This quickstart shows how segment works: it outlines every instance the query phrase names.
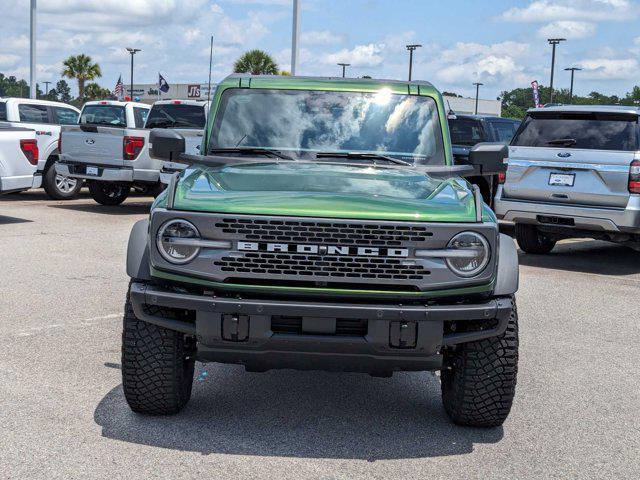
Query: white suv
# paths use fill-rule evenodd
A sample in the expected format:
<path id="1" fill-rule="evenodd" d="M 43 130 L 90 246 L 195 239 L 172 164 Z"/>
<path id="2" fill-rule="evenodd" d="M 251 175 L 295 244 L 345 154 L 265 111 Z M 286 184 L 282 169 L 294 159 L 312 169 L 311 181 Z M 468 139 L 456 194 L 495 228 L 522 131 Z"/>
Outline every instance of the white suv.
<path id="1" fill-rule="evenodd" d="M 35 130 L 39 153 L 39 159 L 37 167 L 36 176 L 42 176 L 42 185 L 49 196 L 55 199 L 67 199 L 75 197 L 83 185 L 81 181 L 58 174 L 54 166 L 58 159 L 58 142 L 62 125 L 71 125 L 77 123 L 80 111 L 71 105 L 59 102 L 21 98 L 0 98 L 0 125 L 26 128 Z"/>

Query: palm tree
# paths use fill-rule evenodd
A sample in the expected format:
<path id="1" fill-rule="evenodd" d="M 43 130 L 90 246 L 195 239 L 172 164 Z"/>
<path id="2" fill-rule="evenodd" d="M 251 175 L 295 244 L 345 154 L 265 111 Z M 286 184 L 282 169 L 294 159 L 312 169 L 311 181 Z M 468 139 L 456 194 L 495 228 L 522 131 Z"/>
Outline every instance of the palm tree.
<path id="1" fill-rule="evenodd" d="M 274 75 L 278 75 L 279 71 L 278 66 L 271 56 L 265 52 L 257 49 L 253 49 L 243 54 L 234 64 L 234 73 L 250 73 L 256 75 L 263 74 Z"/>
<path id="2" fill-rule="evenodd" d="M 81 54 L 76 56 L 70 56 L 63 62 L 64 68 L 62 72 L 62 76 L 72 79 L 77 78 L 79 94 L 79 99 L 81 103 L 84 101 L 85 81 L 92 80 L 102 76 L 100 67 L 97 63 L 93 63 L 92 59 L 89 55 Z"/>

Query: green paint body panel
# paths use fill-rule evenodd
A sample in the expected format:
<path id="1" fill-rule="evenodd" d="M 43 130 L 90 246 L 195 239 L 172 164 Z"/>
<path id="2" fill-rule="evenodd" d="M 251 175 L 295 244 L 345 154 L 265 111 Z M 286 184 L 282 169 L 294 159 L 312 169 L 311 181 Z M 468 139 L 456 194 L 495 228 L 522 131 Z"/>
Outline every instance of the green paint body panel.
<path id="1" fill-rule="evenodd" d="M 444 179 L 427 175 L 410 167 L 378 168 L 367 166 L 350 166 L 331 163 L 313 164 L 269 161 L 259 164 L 216 168 L 194 165 L 181 173 L 176 189 L 173 208 L 177 210 L 235 214 L 378 220 L 471 223 L 477 221 L 472 187 L 466 180 L 456 177 Z M 441 94 L 429 83 L 358 79 L 233 75 L 219 83 L 213 98 L 200 152 L 206 152 L 222 95 L 227 89 L 248 88 L 347 91 L 371 93 L 387 87 L 394 93 L 427 96 L 435 99 L 442 133 L 446 165 L 453 165 L 446 110 Z M 195 278 L 190 278 L 153 270 L 152 275 L 163 279 L 241 291 L 293 292 L 351 296 L 384 295 L 409 298 L 428 298 L 479 293 L 492 290 L 493 284 L 478 287 L 428 292 L 366 291 L 335 289 L 220 284 Z M 495 214 L 484 204 L 482 215 L 483 222 L 497 222 Z M 158 197 L 151 208 L 167 206 L 167 192 Z"/>

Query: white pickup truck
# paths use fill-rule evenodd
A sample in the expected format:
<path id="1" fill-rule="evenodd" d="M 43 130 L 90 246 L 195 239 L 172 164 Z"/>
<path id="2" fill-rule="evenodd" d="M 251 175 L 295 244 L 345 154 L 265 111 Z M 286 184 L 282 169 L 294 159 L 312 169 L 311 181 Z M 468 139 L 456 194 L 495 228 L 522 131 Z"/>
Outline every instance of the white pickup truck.
<path id="1" fill-rule="evenodd" d="M 39 181 L 49 196 L 55 199 L 67 199 L 75 197 L 82 186 L 82 182 L 57 174 L 55 167 L 59 152 L 58 148 L 61 126 L 66 125 L 76 124 L 80 111 L 76 108 L 67 104 L 58 102 L 20 98 L 0 98 L 0 125 L 31 129 L 35 131 L 39 152 L 39 159 L 35 176 L 43 177 Z"/>
<path id="2" fill-rule="evenodd" d="M 39 158 L 39 151 L 35 131 L 31 129 L 2 125 L 0 129 L 0 194 L 11 193 L 40 187 L 42 176 L 35 176 Z"/>
<path id="3" fill-rule="evenodd" d="M 60 159 L 56 167 L 59 174 L 86 181 L 91 195 L 96 202 L 105 205 L 116 205 L 122 203 L 128 196 L 132 187 L 144 191 L 152 191 L 160 186 L 159 179 L 160 164 L 148 156 L 148 135 L 144 125 L 151 106 L 146 104 L 134 102 L 104 101 L 94 101 L 85 103 L 81 112 L 78 125 L 64 127 L 61 134 Z"/>

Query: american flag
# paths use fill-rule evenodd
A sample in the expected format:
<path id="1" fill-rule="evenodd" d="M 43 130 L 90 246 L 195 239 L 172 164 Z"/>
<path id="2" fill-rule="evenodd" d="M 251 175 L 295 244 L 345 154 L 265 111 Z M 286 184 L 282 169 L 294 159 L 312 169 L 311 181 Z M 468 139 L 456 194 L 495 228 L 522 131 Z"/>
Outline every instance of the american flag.
<path id="1" fill-rule="evenodd" d="M 119 99 L 123 96 L 124 92 L 124 86 L 123 84 L 121 74 L 116 84 L 113 92 Z"/>

